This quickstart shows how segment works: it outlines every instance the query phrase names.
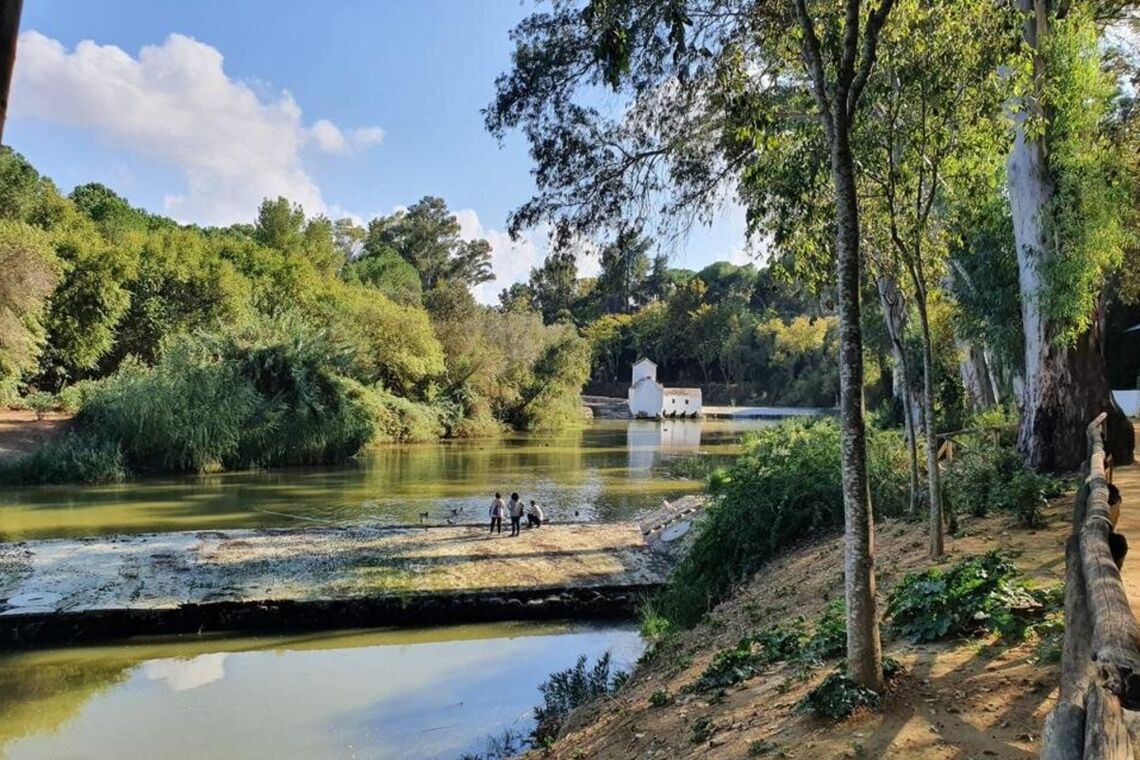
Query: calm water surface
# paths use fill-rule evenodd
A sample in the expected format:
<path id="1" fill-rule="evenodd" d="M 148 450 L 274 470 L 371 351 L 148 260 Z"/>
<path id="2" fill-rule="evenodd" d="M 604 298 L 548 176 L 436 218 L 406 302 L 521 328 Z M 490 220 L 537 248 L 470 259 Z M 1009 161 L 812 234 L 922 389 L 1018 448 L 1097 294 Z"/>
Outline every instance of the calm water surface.
<path id="1" fill-rule="evenodd" d="M 267 638 L 184 637 L 157 641 L 0 654 L 0 758 L 454 758 L 484 749 L 487 736 L 511 728 L 528 733 L 539 685 L 550 672 L 572 665 L 580 652 L 592 658 L 610 649 L 623 666 L 635 659 L 642 645 L 635 628 L 574 625 L 503 624 L 414 630 L 327 633 Z M 137 481 L 119 486 L 12 489 L 0 493 L 0 540 L 143 531 L 372 522 L 413 522 L 426 510 L 432 520 L 483 520 L 490 493 L 497 489 L 539 499 L 553 519 L 624 520 L 700 487 L 699 483 L 666 479 L 653 467 L 664 458 L 698 450 L 715 455 L 737 452 L 741 435 L 766 423 L 695 421 L 666 423 L 605 421 L 553 438 L 517 434 L 494 440 L 376 448 L 352 466 L 242 473 L 178 479 Z"/>
<path id="2" fill-rule="evenodd" d="M 553 520 L 626 520 L 669 499 L 700 489 L 699 483 L 665 479 L 652 467 L 664 457 L 695 451 L 726 455 L 737 450 L 742 433 L 769 423 L 762 421 L 601 421 L 556 437 L 516 434 L 497 439 L 379 447 L 364 453 L 356 464 L 332 468 L 299 468 L 158 480 L 146 479 L 115 486 L 8 489 L 0 492 L 0 541 L 112 533 L 221 528 L 416 522 L 425 511 L 431 522 L 483 520 L 493 491 L 519 491 L 526 499 L 537 498 Z"/>
<path id="3" fill-rule="evenodd" d="M 580 625 L 495 624 L 424 630 L 342 632 L 291 637 L 226 639 L 195 637 L 146 643 L 0 654 L 0 756 L 10 760 L 90 758 L 264 758 L 293 759 L 351 758 L 455 760 L 465 752 L 483 752 L 488 736 L 510 729 L 527 733 L 532 727 L 531 708 L 542 699 L 537 687 L 551 671 L 571 666 L 580 652 L 594 658 L 609 649 L 620 666 L 628 667 L 642 650 L 638 633 L 631 627 L 596 628 Z"/>

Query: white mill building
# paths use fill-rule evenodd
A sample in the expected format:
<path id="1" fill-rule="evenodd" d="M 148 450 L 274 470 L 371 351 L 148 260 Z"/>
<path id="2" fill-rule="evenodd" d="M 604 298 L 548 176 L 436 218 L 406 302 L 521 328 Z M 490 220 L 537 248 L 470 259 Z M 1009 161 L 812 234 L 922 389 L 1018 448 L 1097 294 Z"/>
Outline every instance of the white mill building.
<path id="1" fill-rule="evenodd" d="M 702 404 L 702 394 L 700 388 L 664 388 L 656 379 L 657 365 L 647 358 L 641 358 L 633 365 L 631 383 L 628 393 L 628 404 L 631 415 L 638 418 L 687 417 L 696 417 L 701 414 Z"/>

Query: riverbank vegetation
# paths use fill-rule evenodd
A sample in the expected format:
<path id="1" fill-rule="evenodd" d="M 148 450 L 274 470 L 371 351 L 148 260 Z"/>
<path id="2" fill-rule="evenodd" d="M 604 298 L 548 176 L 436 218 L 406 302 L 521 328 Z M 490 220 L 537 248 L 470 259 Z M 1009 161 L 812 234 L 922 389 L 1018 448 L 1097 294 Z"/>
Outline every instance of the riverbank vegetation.
<path id="1" fill-rule="evenodd" d="M 476 304 L 469 289 L 493 278 L 487 241 L 461 239 L 457 219 L 440 199 L 428 198 L 362 227 L 351 221 L 309 216 L 284 198 L 264 201 L 252 223 L 214 229 L 186 226 L 135 208 L 103 185 L 82 185 L 65 197 L 20 156 L 5 148 L 0 153 L 0 256 L 8 272 L 0 295 L 0 401 L 75 413 L 72 434 L 19 461 L 4 461 L 0 478 L 17 483 L 114 480 L 132 473 L 181 472 L 345 461 L 370 442 L 489 435 L 508 428 L 554 430 L 579 419 L 578 393 L 589 372 L 589 344 L 569 325 L 545 325 L 536 313 L 509 313 Z"/>
<path id="2" fill-rule="evenodd" d="M 841 472 L 826 513 L 844 516 L 848 675 L 861 689 L 884 688 L 876 589 L 875 516 L 897 505 L 882 494 L 866 412 L 869 401 L 879 423 L 902 425 L 906 443 L 909 512 L 926 514 L 929 557 L 940 558 L 955 515 L 942 483 L 945 448 L 971 415 L 1004 404 L 1018 409 L 1017 457 L 1022 465 L 1048 472 L 1074 471 L 1085 457 L 1085 425 L 1107 411 L 1106 451 L 1120 464 L 1133 461 L 1134 430 L 1110 394 L 1109 377 L 1136 373 L 1135 350 L 1105 358 L 1104 324 L 1117 324 L 1116 346 L 1123 346 L 1122 313 L 1135 316 L 1138 224 L 1136 59 L 1112 40 L 1134 20 L 1125 2 L 1003 3 L 967 0 L 937 2 L 745 3 L 741 13 L 718 14 L 699 0 L 671 3 L 586 1 L 531 14 L 514 31 L 515 55 L 486 112 L 487 130 L 499 137 L 518 132 L 529 142 L 538 187 L 511 215 L 511 231 L 549 223 L 566 243 L 587 237 L 603 241 L 603 265 L 637 249 L 643 228 L 670 237 L 716 215 L 729 197 L 745 210 L 749 235 L 766 249 L 768 267 L 833 309 Z M 735 365 L 775 374 L 734 358 L 733 318 L 719 320 L 723 293 L 704 301 L 706 282 L 695 276 L 674 290 L 675 313 L 685 315 L 668 333 L 705 380 L 729 378 Z M 571 314 L 577 305 L 560 262 L 508 297 L 543 300 L 557 292 Z M 1037 524 L 1042 485 L 1021 475 L 997 496 L 1023 506 L 1022 524 Z M 643 271 L 646 293 L 670 281 L 665 270 L 616 264 L 612 271 L 626 284 L 631 271 Z M 628 314 L 652 309 L 627 290 L 611 288 Z M 608 104 L 598 104 L 597 89 L 611 90 Z M 755 341 L 765 333 L 755 326 L 745 334 Z M 767 498 L 754 488 L 748 506 Z M 825 375 L 809 372 L 806 389 Z M 961 467 L 991 467 L 977 458 Z M 617 325 L 596 332 L 621 336 Z M 656 310 L 668 320 L 671 304 Z"/>

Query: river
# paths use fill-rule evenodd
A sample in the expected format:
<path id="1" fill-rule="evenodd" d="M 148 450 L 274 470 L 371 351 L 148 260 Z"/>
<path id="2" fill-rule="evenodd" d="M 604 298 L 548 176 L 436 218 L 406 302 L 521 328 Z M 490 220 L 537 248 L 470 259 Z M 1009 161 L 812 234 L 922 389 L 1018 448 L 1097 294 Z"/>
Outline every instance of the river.
<path id="1" fill-rule="evenodd" d="M 579 653 L 594 657 L 611 650 L 619 667 L 629 667 L 643 646 L 634 626 L 520 623 L 417 629 L 355 631 L 268 637 L 192 636 L 0 654 L 0 756 L 11 758 L 245 758 L 456 758 L 485 748 L 487 737 L 509 729 L 528 733 L 539 685 L 550 672 L 573 665 Z M 664 457 L 695 451 L 726 455 L 737 451 L 741 434 L 766 423 L 718 421 L 642 422 L 600 421 L 554 438 L 520 434 L 492 440 L 374 448 L 350 466 L 136 481 L 118 486 L 11 489 L 0 494 L 0 531 L 5 540 L 207 528 L 415 522 L 426 511 L 431 522 L 482 520 L 493 490 L 516 491 L 543 503 L 551 520 L 624 520 L 699 488 L 700 483 L 663 478 L 655 466 Z"/>
<path id="2" fill-rule="evenodd" d="M 519 433 L 497 438 L 371 448 L 353 464 L 339 467 L 290 468 L 176 478 L 144 479 L 116 485 L 13 488 L 0 491 L 0 538 L 5 541 L 159 531 L 368 523 L 413 523 L 426 511 L 430 523 L 483 521 L 494 491 L 516 492 L 538 500 L 551 520 L 629 520 L 671 498 L 698 490 L 701 483 L 661 478 L 652 467 L 664 457 L 698 450 L 715 455 L 736 452 L 742 432 L 772 423 L 761 421 L 674 421 L 662 422 L 606 420 L 553 437 Z"/>

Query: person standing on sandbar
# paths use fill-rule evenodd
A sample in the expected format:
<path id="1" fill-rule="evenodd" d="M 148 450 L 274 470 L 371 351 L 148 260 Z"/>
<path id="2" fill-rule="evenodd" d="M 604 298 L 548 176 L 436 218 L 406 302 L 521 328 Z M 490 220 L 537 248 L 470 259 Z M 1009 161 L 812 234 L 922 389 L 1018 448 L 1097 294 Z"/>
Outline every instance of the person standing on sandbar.
<path id="1" fill-rule="evenodd" d="M 505 506 L 500 493 L 496 491 L 495 497 L 490 507 L 489 513 L 490 515 L 490 533 L 493 534 L 497 531 L 500 536 L 502 532 L 502 521 L 505 511 Z"/>
<path id="2" fill-rule="evenodd" d="M 519 536 L 521 531 L 520 527 L 521 519 L 524 513 L 524 505 L 518 493 L 512 493 L 508 507 L 511 520 L 511 537 Z"/>

